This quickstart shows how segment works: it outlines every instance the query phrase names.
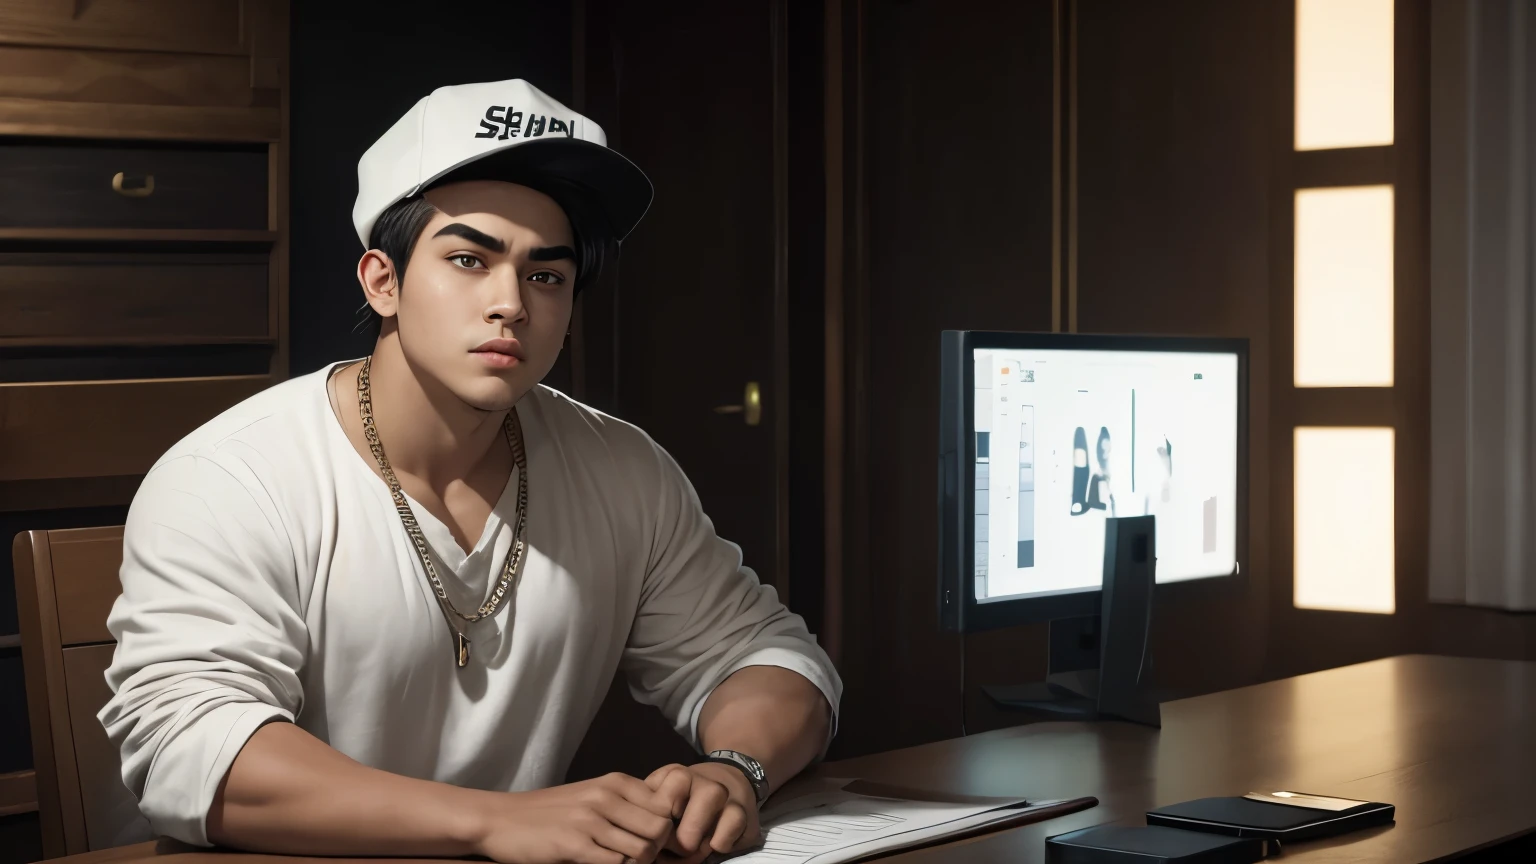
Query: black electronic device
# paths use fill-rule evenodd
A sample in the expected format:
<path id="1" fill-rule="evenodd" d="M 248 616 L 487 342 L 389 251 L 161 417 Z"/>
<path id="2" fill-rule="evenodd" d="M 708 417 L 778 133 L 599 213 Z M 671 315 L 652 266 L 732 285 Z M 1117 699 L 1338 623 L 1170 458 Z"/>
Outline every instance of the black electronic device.
<path id="1" fill-rule="evenodd" d="M 1265 840 L 1217 836 L 1164 827 L 1103 825 L 1079 830 L 1047 838 L 1047 861 L 1051 864 L 1252 864 L 1264 858 L 1269 850 Z"/>
<path id="2" fill-rule="evenodd" d="M 948 331 L 941 334 L 939 462 L 939 614 L 943 629 L 964 632 L 1049 621 L 1050 657 L 1046 682 L 984 688 L 995 703 L 1072 718 L 1135 715 L 1155 724 L 1143 711 L 1151 662 L 1145 644 L 1153 596 L 1172 583 L 1238 575 L 1246 544 L 1248 343 L 1245 339 Z M 1146 547 L 1154 551 L 1143 570 L 1127 570 L 1118 600 L 1109 599 L 1106 581 L 1116 576 L 1116 527 L 1128 528 L 1144 516 L 1154 525 Z M 1134 631 L 1119 632 L 1131 620 L 1121 613 L 1112 624 L 1103 617 L 1107 607 L 1136 610 Z M 1103 684 L 1112 679 L 1127 701 L 1104 700 Z"/>
<path id="3" fill-rule="evenodd" d="M 1286 791 L 1248 793 L 1244 796 L 1203 798 L 1153 810 L 1146 814 L 1147 824 L 1214 834 L 1271 839 L 1284 843 L 1338 835 L 1390 823 L 1395 819 L 1395 806 L 1390 804 Z"/>

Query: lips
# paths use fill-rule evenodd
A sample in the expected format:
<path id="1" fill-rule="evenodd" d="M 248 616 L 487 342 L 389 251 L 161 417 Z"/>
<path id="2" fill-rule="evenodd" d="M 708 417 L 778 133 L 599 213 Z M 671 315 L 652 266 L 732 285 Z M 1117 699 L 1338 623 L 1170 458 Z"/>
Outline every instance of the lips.
<path id="1" fill-rule="evenodd" d="M 526 359 L 520 344 L 515 339 L 494 339 L 486 342 L 476 348 L 472 353 L 491 353 L 508 356 L 520 360 Z"/>

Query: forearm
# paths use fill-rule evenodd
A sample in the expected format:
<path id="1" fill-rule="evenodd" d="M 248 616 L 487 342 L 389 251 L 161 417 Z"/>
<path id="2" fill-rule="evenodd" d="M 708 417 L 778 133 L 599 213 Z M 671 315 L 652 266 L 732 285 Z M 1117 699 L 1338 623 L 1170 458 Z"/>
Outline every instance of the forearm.
<path id="1" fill-rule="evenodd" d="M 261 727 L 244 746 L 219 788 L 207 817 L 207 837 L 215 844 L 256 852 L 327 856 L 358 856 L 459 857 L 475 853 L 481 799 L 490 793 L 396 775 L 362 765 L 290 723 L 274 722 Z"/>
<path id="2" fill-rule="evenodd" d="M 698 727 L 700 739 L 705 752 L 724 749 L 735 750 L 751 756 L 763 764 L 773 791 L 801 772 L 820 754 L 830 731 L 831 707 L 820 689 L 802 675 L 788 669 L 774 666 L 751 666 L 736 672 L 714 689 L 701 711 Z"/>

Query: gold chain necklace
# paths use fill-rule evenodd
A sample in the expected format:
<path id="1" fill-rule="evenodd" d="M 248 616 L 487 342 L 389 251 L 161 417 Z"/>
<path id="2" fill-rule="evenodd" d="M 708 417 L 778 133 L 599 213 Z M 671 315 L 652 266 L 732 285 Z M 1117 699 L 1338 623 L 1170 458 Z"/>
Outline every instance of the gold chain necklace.
<path id="1" fill-rule="evenodd" d="M 467 667 L 471 644 L 459 621 L 470 623 L 495 615 L 510 586 L 515 597 L 516 586 L 511 583 L 521 574 L 520 564 L 525 550 L 523 535 L 527 510 L 527 482 L 526 459 L 520 423 L 515 406 L 507 413 L 503 426 L 503 432 L 511 448 L 518 477 L 517 513 L 512 545 L 508 552 L 499 582 L 474 614 L 466 614 L 457 610 L 449 599 L 433 564 L 425 538 L 386 456 L 373 420 L 370 380 L 371 354 L 364 362 L 359 374 L 357 388 L 365 437 L 387 483 L 397 510 L 455 636 L 454 655 L 458 668 Z"/>

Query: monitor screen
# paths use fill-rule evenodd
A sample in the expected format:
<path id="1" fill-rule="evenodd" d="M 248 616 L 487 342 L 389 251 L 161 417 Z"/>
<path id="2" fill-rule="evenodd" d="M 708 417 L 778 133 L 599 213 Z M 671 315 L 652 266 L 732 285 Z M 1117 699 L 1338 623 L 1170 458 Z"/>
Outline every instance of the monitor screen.
<path id="1" fill-rule="evenodd" d="M 1060 341 L 1057 347 L 971 347 L 972 405 L 975 603 L 980 604 L 1073 592 L 1097 591 L 1102 580 L 1106 518 L 1155 515 L 1158 583 L 1232 574 L 1236 568 L 1239 479 L 1239 354 L 1234 350 L 1124 350 L 1117 348 L 1073 348 Z"/>
<path id="2" fill-rule="evenodd" d="M 1159 585 L 1236 574 L 1246 549 L 1248 341 L 1244 339 L 945 330 L 941 335 L 939 438 L 939 609 L 943 628 L 963 632 L 1097 615 L 1100 610 L 1108 519 L 1154 516 L 1155 577 Z"/>

